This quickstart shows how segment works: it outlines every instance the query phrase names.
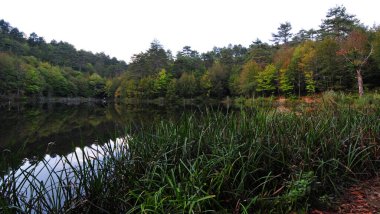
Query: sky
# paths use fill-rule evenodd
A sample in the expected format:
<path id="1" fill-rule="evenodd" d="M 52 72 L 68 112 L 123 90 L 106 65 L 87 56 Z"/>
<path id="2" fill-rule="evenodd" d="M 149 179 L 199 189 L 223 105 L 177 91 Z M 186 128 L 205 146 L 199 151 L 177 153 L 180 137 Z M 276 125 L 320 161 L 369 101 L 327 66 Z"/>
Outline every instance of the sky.
<path id="1" fill-rule="evenodd" d="M 353 14 L 364 24 L 371 27 L 380 24 L 380 0 L 234 0 L 32 0 L 1 0 L 0 7 L 0 17 L 28 35 L 33 32 L 45 38 L 48 43 L 53 39 L 68 42 L 79 49 L 95 52 L 103 52 L 112 57 L 130 62 L 132 55 L 148 50 L 151 42 L 156 39 L 162 44 L 165 49 L 170 49 L 174 55 L 185 46 L 189 46 L 200 53 L 209 51 L 214 47 L 223 47 L 229 44 L 240 44 L 247 47 L 258 38 L 264 42 L 270 42 L 272 33 L 276 33 L 279 24 L 289 21 L 293 28 L 292 32 L 296 33 L 301 29 L 317 29 L 326 15 L 328 9 L 338 5 L 345 5 L 348 13 Z"/>

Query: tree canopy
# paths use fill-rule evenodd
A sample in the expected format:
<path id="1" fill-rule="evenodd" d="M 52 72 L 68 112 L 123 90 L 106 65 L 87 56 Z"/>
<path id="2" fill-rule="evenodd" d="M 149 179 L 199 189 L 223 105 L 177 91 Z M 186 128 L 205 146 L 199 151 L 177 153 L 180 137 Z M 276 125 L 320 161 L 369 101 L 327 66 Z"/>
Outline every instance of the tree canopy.
<path id="1" fill-rule="evenodd" d="M 48 42 L 36 33 L 31 33 L 28 37 L 21 31 L 4 20 L 0 20 L 0 96 L 16 95 L 21 96 L 70 96 L 124 98 L 138 98 L 151 99 L 162 97 L 170 99 L 180 98 L 209 97 L 222 98 L 228 96 L 270 96 L 274 95 L 299 96 L 330 90 L 346 90 L 351 91 L 359 89 L 361 95 L 365 89 L 380 88 L 380 27 L 367 28 L 353 15 L 347 12 L 345 6 L 337 6 L 328 10 L 318 29 L 302 29 L 293 35 L 291 22 L 282 22 L 273 35 L 272 43 L 266 43 L 256 38 L 248 48 L 239 44 L 216 47 L 209 51 L 201 53 L 189 46 L 185 46 L 173 56 L 171 51 L 166 49 L 158 40 L 152 41 L 148 49 L 133 56 L 129 65 L 104 53 L 94 53 L 77 49 L 69 43 L 55 40 Z"/>
<path id="2" fill-rule="evenodd" d="M 275 44 L 279 44 L 281 43 L 286 44 L 288 43 L 290 38 L 292 37 L 292 32 L 291 34 L 292 27 L 290 22 L 284 22 L 286 23 L 281 23 L 279 27 L 276 29 L 278 30 L 277 34 L 273 33 L 272 34 L 273 40 L 272 40 Z"/>

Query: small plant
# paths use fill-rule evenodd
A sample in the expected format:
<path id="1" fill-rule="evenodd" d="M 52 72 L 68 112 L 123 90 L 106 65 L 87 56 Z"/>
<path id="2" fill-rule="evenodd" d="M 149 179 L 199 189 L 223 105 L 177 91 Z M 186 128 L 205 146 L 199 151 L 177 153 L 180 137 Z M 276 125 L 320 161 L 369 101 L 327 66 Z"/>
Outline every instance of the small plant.
<path id="1" fill-rule="evenodd" d="M 314 172 L 310 171 L 309 172 L 303 173 L 301 172 L 296 175 L 294 179 L 288 183 L 288 192 L 280 199 L 285 201 L 285 203 L 289 205 L 289 211 L 290 211 L 296 207 L 307 207 L 310 195 L 312 192 L 312 185 L 315 181 L 316 177 L 315 178 Z"/>

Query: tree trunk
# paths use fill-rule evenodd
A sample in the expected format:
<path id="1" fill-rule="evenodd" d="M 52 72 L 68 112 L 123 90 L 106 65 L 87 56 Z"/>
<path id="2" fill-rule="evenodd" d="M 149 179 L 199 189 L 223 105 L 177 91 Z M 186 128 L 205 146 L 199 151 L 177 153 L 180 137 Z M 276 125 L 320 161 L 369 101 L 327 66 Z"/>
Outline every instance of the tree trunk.
<path id="1" fill-rule="evenodd" d="M 359 93 L 360 98 L 362 95 L 363 97 L 364 92 L 363 87 L 363 79 L 361 73 L 361 69 L 357 69 L 356 73 L 357 72 L 358 87 Z"/>
<path id="2" fill-rule="evenodd" d="M 298 79 L 298 93 L 299 99 L 301 94 L 301 90 L 300 85 L 301 87 L 300 79 Z"/>

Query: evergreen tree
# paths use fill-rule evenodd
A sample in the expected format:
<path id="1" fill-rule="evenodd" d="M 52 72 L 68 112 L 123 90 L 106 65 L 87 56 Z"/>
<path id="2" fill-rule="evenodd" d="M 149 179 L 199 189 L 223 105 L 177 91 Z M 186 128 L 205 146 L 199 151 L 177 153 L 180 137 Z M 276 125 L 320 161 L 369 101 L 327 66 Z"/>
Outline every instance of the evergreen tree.
<path id="1" fill-rule="evenodd" d="M 321 25 L 320 26 L 320 36 L 323 38 L 330 36 L 334 38 L 340 38 L 348 35 L 353 29 L 359 25 L 359 20 L 355 18 L 355 15 L 348 14 L 345 7 L 343 6 L 336 6 L 336 7 L 329 9 L 325 19 L 323 20 Z"/>
<path id="2" fill-rule="evenodd" d="M 273 39 L 271 41 L 278 45 L 279 44 L 284 43 L 282 44 L 287 44 L 292 36 L 291 29 L 292 31 L 292 27 L 290 23 L 291 22 L 284 22 L 286 23 L 281 23 L 279 27 L 276 29 L 278 30 L 277 34 L 273 33 L 272 34 Z"/>

